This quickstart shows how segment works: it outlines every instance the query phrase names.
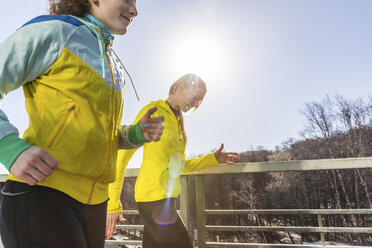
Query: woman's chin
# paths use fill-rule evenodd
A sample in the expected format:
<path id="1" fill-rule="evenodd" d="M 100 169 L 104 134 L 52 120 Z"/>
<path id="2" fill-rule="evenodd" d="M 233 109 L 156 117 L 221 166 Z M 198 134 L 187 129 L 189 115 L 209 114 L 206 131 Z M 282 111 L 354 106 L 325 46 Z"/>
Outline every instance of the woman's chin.
<path id="1" fill-rule="evenodd" d="M 114 30 L 110 30 L 111 33 L 115 35 L 122 35 L 126 34 L 127 30 L 127 27 L 122 27 L 122 28 Z"/>

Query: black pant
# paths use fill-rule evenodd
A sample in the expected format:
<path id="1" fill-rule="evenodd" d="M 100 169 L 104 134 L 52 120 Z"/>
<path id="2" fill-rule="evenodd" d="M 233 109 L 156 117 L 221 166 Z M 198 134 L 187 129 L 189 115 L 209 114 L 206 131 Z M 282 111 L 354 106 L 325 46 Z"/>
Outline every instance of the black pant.
<path id="1" fill-rule="evenodd" d="M 48 187 L 38 186 L 30 186 L 26 184 L 8 180 L 5 185 L 2 191 L 3 197 L 1 204 L 0 218 L 0 229 L 2 241 L 5 248 L 104 248 L 106 220 L 106 214 L 107 202 L 96 205 L 86 205 L 79 202 L 67 195 L 57 190 Z"/>
<path id="2" fill-rule="evenodd" d="M 167 199 L 151 202 L 137 202 L 138 209 L 141 216 L 145 223 L 144 227 L 143 242 L 143 248 L 192 248 L 193 246 L 187 231 L 182 221 L 177 212 L 175 205 L 175 198 L 169 198 Z"/>

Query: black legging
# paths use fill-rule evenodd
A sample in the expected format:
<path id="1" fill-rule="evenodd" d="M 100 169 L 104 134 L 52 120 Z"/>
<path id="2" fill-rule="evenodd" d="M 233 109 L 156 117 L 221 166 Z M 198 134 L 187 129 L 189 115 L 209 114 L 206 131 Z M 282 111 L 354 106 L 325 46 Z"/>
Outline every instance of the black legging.
<path id="1" fill-rule="evenodd" d="M 57 190 L 51 188 L 40 186 L 30 186 L 26 184 L 7 180 L 2 191 L 3 195 L 1 204 L 0 223 L 0 229 L 2 241 L 5 248 L 104 248 L 107 202 L 96 205 L 87 205 L 80 203 L 69 196 Z"/>
<path id="2" fill-rule="evenodd" d="M 151 202 L 137 202 L 138 209 L 141 216 L 145 223 L 144 230 L 142 248 L 192 248 L 193 246 L 187 231 L 182 221 L 177 212 L 175 205 L 175 198 L 169 198 Z"/>

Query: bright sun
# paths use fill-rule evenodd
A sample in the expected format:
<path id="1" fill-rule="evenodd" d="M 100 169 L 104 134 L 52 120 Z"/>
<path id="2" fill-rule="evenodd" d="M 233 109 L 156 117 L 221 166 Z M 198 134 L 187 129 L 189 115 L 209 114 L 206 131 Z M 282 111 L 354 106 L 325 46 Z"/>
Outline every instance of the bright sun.
<path id="1" fill-rule="evenodd" d="M 175 71 L 188 72 L 197 74 L 203 78 L 213 78 L 222 71 L 227 59 L 222 44 L 219 43 L 217 38 L 207 34 L 200 33 L 192 34 L 188 36 L 179 38 L 170 49 L 171 55 L 171 65 Z"/>

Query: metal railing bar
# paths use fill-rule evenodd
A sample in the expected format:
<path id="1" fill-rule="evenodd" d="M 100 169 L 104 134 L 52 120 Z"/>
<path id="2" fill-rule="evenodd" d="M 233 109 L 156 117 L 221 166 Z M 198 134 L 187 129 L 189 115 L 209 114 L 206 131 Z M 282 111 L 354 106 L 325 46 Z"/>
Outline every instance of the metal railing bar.
<path id="1" fill-rule="evenodd" d="M 372 157 L 366 158 L 358 158 L 336 159 L 308 160 L 289 161 L 275 162 L 267 162 L 245 163 L 238 163 L 234 166 L 228 165 L 222 165 L 195 172 L 187 175 L 201 175 L 218 174 L 251 173 L 274 172 L 303 171 L 321 170 L 342 169 L 353 169 L 372 168 Z"/>
<path id="2" fill-rule="evenodd" d="M 116 225 L 116 229 L 119 230 L 143 230 L 144 226 L 145 225 Z"/>
<path id="3" fill-rule="evenodd" d="M 260 248 L 279 247 L 289 247 L 308 248 L 317 248 L 322 247 L 341 248 L 351 247 L 354 248 L 364 248 L 367 246 L 342 246 L 324 245 L 326 246 L 318 245 L 310 245 L 290 244 L 270 244 L 250 243 L 237 243 L 217 242 L 206 242 L 206 247 L 256 247 Z"/>
<path id="4" fill-rule="evenodd" d="M 122 213 L 124 215 L 139 215 L 139 214 L 138 210 L 123 210 Z M 181 211 L 182 210 L 177 210 L 177 214 L 178 212 L 180 215 Z"/>
<path id="5" fill-rule="evenodd" d="M 207 209 L 203 211 L 205 215 L 218 215 L 241 214 L 246 214 L 269 215 L 291 215 L 306 214 L 317 215 L 322 214 L 320 215 L 337 214 L 359 214 L 372 215 L 372 209 L 268 209 L 270 210 L 262 209 L 253 209 L 255 210 L 247 209 L 235 210 L 215 209 L 217 210 L 211 209 Z"/>
<path id="6" fill-rule="evenodd" d="M 105 244 L 112 245 L 142 245 L 142 241 L 140 240 L 105 240 Z"/>
<path id="7" fill-rule="evenodd" d="M 360 228 L 352 227 L 354 228 L 336 227 L 298 227 L 284 226 L 280 227 L 274 226 L 267 227 L 269 226 L 262 227 L 264 226 L 218 226 L 206 225 L 204 230 L 213 231 L 264 231 L 268 232 L 281 231 L 306 232 L 323 233 L 372 233 L 372 228 Z"/>
<path id="8" fill-rule="evenodd" d="M 137 177 L 139 173 L 139 170 L 141 169 L 137 168 L 129 168 L 127 169 L 126 169 L 125 173 L 125 177 L 129 178 L 132 177 Z"/>
<path id="9" fill-rule="evenodd" d="M 122 213 L 124 215 L 139 215 L 139 214 L 138 210 L 123 210 Z"/>

